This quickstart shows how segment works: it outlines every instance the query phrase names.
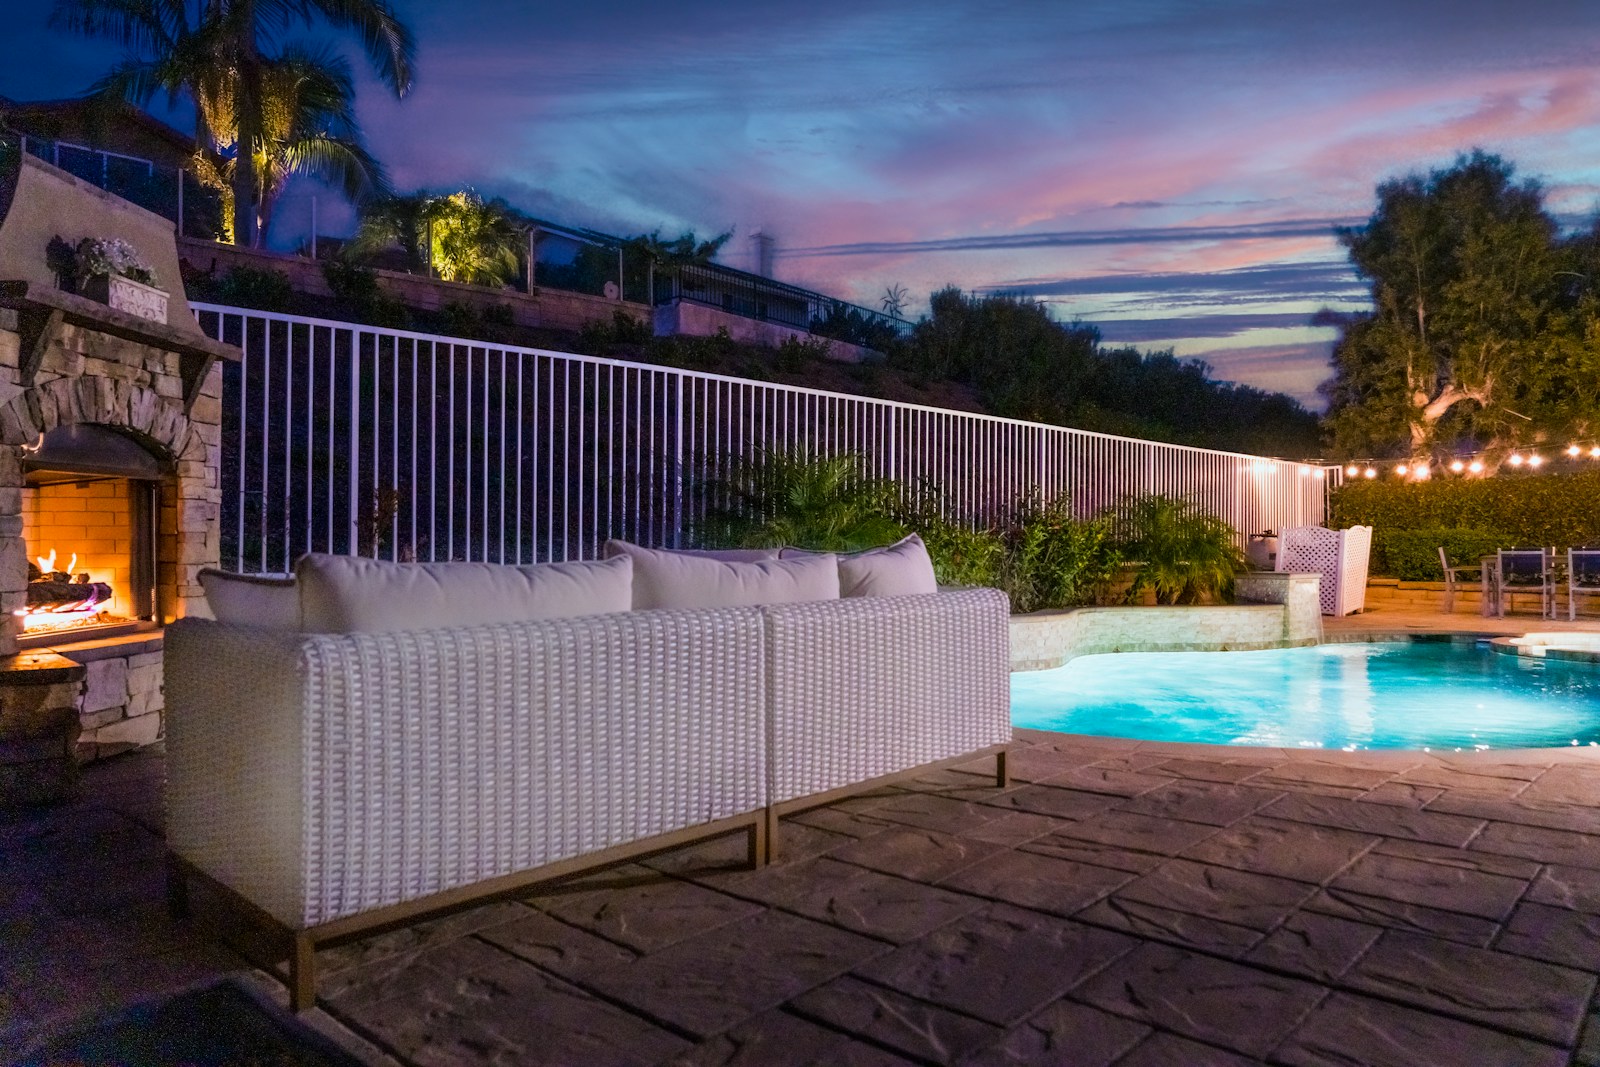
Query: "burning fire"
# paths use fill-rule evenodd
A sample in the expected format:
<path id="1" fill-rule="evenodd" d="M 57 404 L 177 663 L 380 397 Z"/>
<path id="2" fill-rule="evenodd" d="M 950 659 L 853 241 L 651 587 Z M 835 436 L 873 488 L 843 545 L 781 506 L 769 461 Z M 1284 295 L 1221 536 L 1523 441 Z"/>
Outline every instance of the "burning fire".
<path id="1" fill-rule="evenodd" d="M 58 557 L 57 551 L 53 547 L 48 556 L 35 558 L 37 564 L 41 573 L 47 575 L 59 570 L 56 565 Z M 75 572 L 77 563 L 77 556 L 74 552 L 67 567 L 63 569 L 68 574 Z"/>

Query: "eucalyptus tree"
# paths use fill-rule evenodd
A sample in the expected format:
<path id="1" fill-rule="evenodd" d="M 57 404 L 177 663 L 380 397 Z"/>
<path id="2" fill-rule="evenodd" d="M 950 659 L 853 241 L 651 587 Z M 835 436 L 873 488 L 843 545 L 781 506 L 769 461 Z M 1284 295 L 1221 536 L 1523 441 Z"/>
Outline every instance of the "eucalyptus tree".
<path id="1" fill-rule="evenodd" d="M 257 211 L 264 185 L 260 168 L 271 154 L 269 113 L 274 106 L 273 85 L 279 74 L 280 38 L 297 26 L 311 26 L 318 17 L 332 27 L 356 32 L 378 78 L 401 98 L 413 85 L 416 47 L 412 34 L 385 0 L 57 0 L 51 21 L 83 35 L 118 41 L 130 55 L 96 86 L 97 91 L 143 105 L 160 92 L 172 99 L 187 96 L 196 108 L 196 140 L 200 153 L 218 174 L 231 157 L 235 239 L 258 244 Z"/>
<path id="2" fill-rule="evenodd" d="M 1335 378 L 1325 389 L 1331 403 L 1328 424 L 1335 448 L 1346 454 L 1398 451 L 1421 459 L 1464 438 L 1486 445 L 1523 443 L 1557 431 L 1550 407 L 1550 377 L 1561 359 L 1582 357 L 1571 349 L 1577 309 L 1565 276 L 1569 261 L 1537 181 L 1515 181 L 1512 164 L 1477 150 L 1447 168 L 1386 181 L 1377 187 L 1377 208 L 1366 225 L 1339 231 L 1353 266 L 1370 283 L 1374 311 L 1347 321 L 1334 351 Z"/>

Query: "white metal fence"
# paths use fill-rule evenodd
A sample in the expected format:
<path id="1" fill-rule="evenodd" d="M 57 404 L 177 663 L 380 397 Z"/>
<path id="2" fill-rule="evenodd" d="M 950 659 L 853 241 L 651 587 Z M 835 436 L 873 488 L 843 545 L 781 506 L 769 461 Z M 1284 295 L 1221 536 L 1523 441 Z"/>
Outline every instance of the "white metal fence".
<path id="1" fill-rule="evenodd" d="M 1323 521 L 1327 473 L 1317 466 L 1138 440 L 1032 423 L 683 370 L 196 303 L 197 316 L 207 334 L 242 347 L 245 359 L 224 370 L 223 566 L 248 571 L 285 571 L 305 551 L 353 552 L 395 559 L 525 562 L 594 557 L 608 536 L 667 547 L 694 544 L 706 502 L 694 487 L 726 471 L 729 461 L 759 448 L 827 455 L 859 452 L 873 474 L 938 492 L 948 517 L 975 525 L 1005 520 L 1021 499 L 1068 499 L 1075 514 L 1087 517 L 1136 494 L 1160 493 L 1193 499 L 1244 533 Z"/>

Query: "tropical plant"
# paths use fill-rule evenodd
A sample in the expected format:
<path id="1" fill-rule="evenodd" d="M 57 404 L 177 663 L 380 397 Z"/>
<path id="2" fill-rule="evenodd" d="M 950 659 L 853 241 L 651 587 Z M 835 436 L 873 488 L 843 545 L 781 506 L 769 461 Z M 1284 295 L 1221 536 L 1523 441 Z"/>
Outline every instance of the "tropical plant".
<path id="1" fill-rule="evenodd" d="M 1130 535 L 1121 540 L 1121 550 L 1136 566 L 1129 598 L 1149 588 L 1159 604 L 1193 604 L 1209 599 L 1231 599 L 1235 575 L 1247 567 L 1235 531 L 1222 519 L 1199 508 L 1194 502 L 1162 495 L 1150 495 L 1132 499 L 1120 511 Z"/>
<path id="2" fill-rule="evenodd" d="M 1013 611 L 1024 612 L 1094 603 L 1118 572 L 1123 561 L 1109 517 L 1079 520 L 1072 516 L 1068 501 L 1059 499 L 1043 506 L 1024 509 L 1018 521 L 1006 533 L 1006 551 L 999 584 L 1011 596 Z"/>
<path id="3" fill-rule="evenodd" d="M 258 211 L 271 159 L 294 158 L 272 132 L 286 128 L 282 118 L 284 62 L 294 65 L 294 49 L 274 55 L 278 35 L 298 23 L 310 25 L 315 15 L 337 28 L 355 30 L 380 80 L 402 98 L 412 85 L 415 47 L 413 36 L 384 0 L 175 0 L 57 0 L 51 22 L 84 35 L 118 41 L 130 54 L 93 88 L 96 95 L 142 105 L 161 93 L 172 101 L 186 96 L 196 108 L 197 167 L 214 181 L 226 181 L 233 197 L 233 238 L 245 244 L 259 244 Z M 301 161 L 313 161 L 326 153 L 319 147 L 300 154 Z"/>
<path id="4" fill-rule="evenodd" d="M 704 480 L 700 488 L 709 513 L 701 539 L 708 544 L 753 547 L 792 546 L 821 551 L 852 552 L 890 543 L 906 535 L 906 526 L 895 517 L 900 508 L 900 490 L 895 483 L 868 475 L 861 456 L 810 457 L 798 452 L 762 450 L 734 460 L 724 472 Z"/>
<path id="5" fill-rule="evenodd" d="M 516 279 L 525 245 L 525 223 L 503 199 L 485 200 L 471 189 L 443 195 L 415 194 L 384 197 L 367 206 L 347 253 L 352 260 L 360 261 L 390 250 L 399 250 L 411 270 L 420 271 L 431 267 L 442 279 L 502 288 Z"/>

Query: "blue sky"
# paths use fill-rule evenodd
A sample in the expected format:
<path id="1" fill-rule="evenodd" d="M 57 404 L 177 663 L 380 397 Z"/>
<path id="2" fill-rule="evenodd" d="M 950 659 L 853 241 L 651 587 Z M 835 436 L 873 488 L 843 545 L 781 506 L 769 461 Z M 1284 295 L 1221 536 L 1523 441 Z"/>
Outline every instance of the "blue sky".
<path id="1" fill-rule="evenodd" d="M 1440 166 L 1474 145 L 1502 153 L 1548 185 L 1552 209 L 1577 217 L 1593 212 L 1600 195 L 1600 5 L 1569 0 L 1351 0 L 1336 7 L 1255 0 L 1082 0 L 1076 3 L 707 3 L 526 4 L 523 0 L 395 1 L 422 41 L 417 90 L 402 104 L 364 81 L 360 111 L 371 144 L 401 188 L 472 185 L 542 216 L 619 233 L 736 230 L 723 260 L 752 266 L 751 232 L 776 233 L 779 277 L 875 306 L 889 285 L 905 285 L 919 307 L 935 287 L 1024 292 L 1048 302 L 1057 317 L 1095 322 L 1109 339 L 1206 358 L 1220 377 L 1287 391 L 1314 404 L 1334 331 L 1309 325 L 1317 308 L 1360 309 L 1365 295 L 1332 236 L 1332 226 L 1366 218 L 1377 181 L 1410 170 Z M 12 0 L 0 94 L 32 99 L 80 92 L 116 53 L 45 28 L 49 0 Z M 289 225 L 305 206 L 284 205 Z"/>

